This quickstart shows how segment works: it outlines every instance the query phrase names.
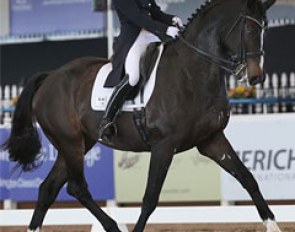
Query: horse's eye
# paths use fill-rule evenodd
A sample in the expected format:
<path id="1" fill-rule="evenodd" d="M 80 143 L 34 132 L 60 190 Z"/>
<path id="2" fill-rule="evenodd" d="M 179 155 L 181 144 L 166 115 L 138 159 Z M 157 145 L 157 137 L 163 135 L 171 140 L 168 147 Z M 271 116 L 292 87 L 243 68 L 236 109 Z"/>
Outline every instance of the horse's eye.
<path id="1" fill-rule="evenodd" d="M 247 34 L 251 36 L 254 36 L 256 33 L 256 31 L 254 30 L 247 30 Z"/>
<path id="2" fill-rule="evenodd" d="M 250 27 L 252 28 L 246 28 L 246 32 L 249 36 L 253 37 L 261 33 L 260 32 L 257 28 Z"/>

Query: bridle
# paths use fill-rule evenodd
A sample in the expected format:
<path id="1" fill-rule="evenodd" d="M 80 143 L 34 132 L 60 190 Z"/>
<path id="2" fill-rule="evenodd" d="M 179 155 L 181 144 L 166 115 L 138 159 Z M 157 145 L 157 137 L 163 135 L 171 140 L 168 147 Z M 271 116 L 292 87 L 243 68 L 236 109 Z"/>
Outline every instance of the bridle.
<path id="1" fill-rule="evenodd" d="M 240 77 L 246 71 L 247 67 L 247 58 L 252 57 L 259 57 L 264 55 L 263 48 L 259 51 L 249 52 L 246 51 L 245 30 L 245 26 L 247 19 L 255 23 L 263 30 L 265 27 L 265 22 L 261 23 L 256 19 L 246 14 L 241 13 L 237 18 L 232 26 L 225 36 L 225 40 L 227 40 L 236 27 L 241 23 L 240 34 L 240 43 L 241 47 L 240 50 L 240 54 L 231 55 L 229 59 L 226 59 L 221 57 L 202 50 L 189 42 L 182 36 L 179 36 L 180 41 L 181 41 L 187 46 L 195 52 L 203 56 L 207 60 L 216 64 L 221 68 L 236 77 Z"/>

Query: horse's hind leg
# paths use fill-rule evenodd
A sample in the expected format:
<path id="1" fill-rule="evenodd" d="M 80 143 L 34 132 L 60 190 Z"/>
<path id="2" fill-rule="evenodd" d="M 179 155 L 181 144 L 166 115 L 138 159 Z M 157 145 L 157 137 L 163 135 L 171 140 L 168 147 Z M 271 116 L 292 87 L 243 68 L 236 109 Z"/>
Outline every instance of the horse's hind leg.
<path id="1" fill-rule="evenodd" d="M 203 143 L 198 146 L 200 153 L 207 156 L 213 160 L 229 173 L 237 179 L 247 191 L 256 205 L 259 214 L 262 219 L 267 230 L 267 232 L 281 232 L 274 220 L 274 215 L 269 208 L 262 195 L 260 191 L 257 183 L 253 176 L 240 160 L 223 133 L 224 132 L 220 132 Z"/>
<path id="2" fill-rule="evenodd" d="M 29 231 L 38 231 L 41 227 L 45 216 L 51 204 L 53 203 L 57 196 L 61 188 L 65 183 L 67 178 L 67 173 L 65 172 L 66 168 L 65 167 L 65 163 L 61 155 L 59 155 L 52 169 L 45 180 L 44 181 L 40 186 L 39 189 L 38 201 L 37 201 L 33 216 L 29 227 Z"/>
<path id="3" fill-rule="evenodd" d="M 138 221 L 135 226 L 134 231 L 139 232 L 143 231 L 147 221 L 152 212 L 154 211 L 158 202 L 161 189 L 165 179 L 173 157 L 173 148 L 170 143 L 165 142 L 152 147 L 151 152 L 150 166 L 149 169 L 148 180 L 142 205 L 141 209 L 141 213 Z"/>
<path id="4" fill-rule="evenodd" d="M 63 144 L 63 147 L 67 149 L 67 154 L 65 158 L 66 159 L 68 178 L 68 182 L 67 189 L 68 193 L 78 199 L 80 203 L 90 211 L 100 222 L 105 230 L 111 232 L 119 232 L 119 230 L 116 222 L 112 219 L 96 204 L 91 195 L 88 189 L 86 181 L 84 175 L 84 170 L 83 166 L 84 162 L 84 157 L 83 153 L 79 151 L 80 149 L 73 144 L 79 144 L 79 142 L 70 144 Z"/>

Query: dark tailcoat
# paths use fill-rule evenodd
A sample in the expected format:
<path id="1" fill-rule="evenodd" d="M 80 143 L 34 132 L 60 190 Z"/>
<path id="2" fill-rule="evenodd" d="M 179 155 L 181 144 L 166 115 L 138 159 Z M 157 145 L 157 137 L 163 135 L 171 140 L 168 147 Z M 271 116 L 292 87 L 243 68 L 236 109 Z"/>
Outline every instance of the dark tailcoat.
<path id="1" fill-rule="evenodd" d="M 161 11 L 160 7 L 156 4 L 155 0 L 113 0 L 114 5 L 116 10 L 121 24 L 120 33 L 117 42 L 114 47 L 114 54 L 112 58 L 113 69 L 108 78 L 105 84 L 105 87 L 113 87 L 119 83 L 123 74 L 124 69 L 124 65 L 126 57 L 131 47 L 135 41 L 139 34 L 142 28 L 154 34 L 159 37 L 162 41 L 166 40 L 171 37 L 166 35 L 166 33 L 168 26 L 172 25 L 172 21 L 173 15 L 168 15 Z"/>

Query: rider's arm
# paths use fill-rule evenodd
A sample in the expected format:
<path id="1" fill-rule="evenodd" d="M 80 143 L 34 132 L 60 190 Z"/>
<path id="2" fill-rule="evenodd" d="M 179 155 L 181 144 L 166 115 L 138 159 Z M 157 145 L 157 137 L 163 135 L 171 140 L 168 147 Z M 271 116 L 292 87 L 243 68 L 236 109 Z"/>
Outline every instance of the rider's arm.
<path id="1" fill-rule="evenodd" d="M 163 12 L 160 7 L 156 4 L 155 0 L 151 0 L 151 12 L 152 16 L 154 19 L 164 23 L 168 25 L 172 25 L 172 20 L 174 16 L 175 15 L 171 15 Z"/>
<path id="2" fill-rule="evenodd" d="M 165 39 L 169 38 L 166 34 L 168 26 L 168 25 L 165 24 L 158 21 L 153 20 L 149 15 L 147 15 L 141 11 L 134 0 L 114 0 L 114 3 L 117 11 L 124 15 L 131 23 L 136 24 L 136 25 L 149 31 L 157 36 L 162 40 L 167 40 Z"/>

